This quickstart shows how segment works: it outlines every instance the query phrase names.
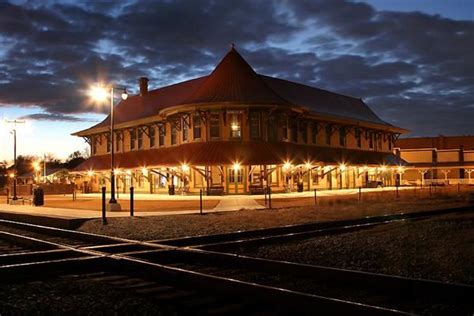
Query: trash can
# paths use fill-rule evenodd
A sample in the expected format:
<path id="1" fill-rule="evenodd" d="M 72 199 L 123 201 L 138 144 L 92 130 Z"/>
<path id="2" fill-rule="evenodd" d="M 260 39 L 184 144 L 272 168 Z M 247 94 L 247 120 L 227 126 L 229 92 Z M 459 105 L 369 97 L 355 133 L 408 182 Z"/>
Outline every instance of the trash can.
<path id="1" fill-rule="evenodd" d="M 175 195 L 175 186 L 173 185 L 169 185 L 169 187 L 168 191 L 169 195 Z"/>
<path id="2" fill-rule="evenodd" d="M 301 182 L 297 184 L 297 191 L 299 192 L 303 192 L 303 183 Z"/>
<path id="3" fill-rule="evenodd" d="M 35 188 L 33 191 L 33 204 L 36 206 L 40 206 L 44 205 L 44 192 L 42 188 Z"/>

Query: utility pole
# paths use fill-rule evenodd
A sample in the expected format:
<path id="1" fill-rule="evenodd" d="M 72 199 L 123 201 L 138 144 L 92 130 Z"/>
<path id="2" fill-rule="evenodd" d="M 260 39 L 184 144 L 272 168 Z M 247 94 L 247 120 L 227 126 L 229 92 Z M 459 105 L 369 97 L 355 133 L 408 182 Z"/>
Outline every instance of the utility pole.
<path id="1" fill-rule="evenodd" d="M 14 201 L 18 200 L 17 193 L 17 154 L 16 133 L 16 125 L 25 123 L 25 121 L 23 120 L 5 120 L 5 122 L 9 124 L 13 124 L 12 135 L 13 133 L 14 143 L 14 178 L 13 196 L 12 200 Z"/>

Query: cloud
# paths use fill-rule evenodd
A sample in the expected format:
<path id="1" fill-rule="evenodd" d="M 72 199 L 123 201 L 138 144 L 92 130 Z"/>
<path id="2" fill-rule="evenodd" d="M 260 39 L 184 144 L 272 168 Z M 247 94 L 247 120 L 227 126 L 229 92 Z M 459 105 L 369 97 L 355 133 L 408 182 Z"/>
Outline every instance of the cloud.
<path id="1" fill-rule="evenodd" d="M 54 113 L 33 113 L 35 114 L 31 114 L 23 116 L 19 119 L 33 120 L 40 121 L 52 121 L 73 122 L 95 122 L 95 120 L 90 119 L 71 115 L 67 115 Z"/>
<path id="2" fill-rule="evenodd" d="M 261 1 L 126 1 L 117 6 L 107 2 L 65 2 L 53 0 L 40 3 L 25 2 L 21 5 L 0 3 L 0 106 L 40 107 L 44 111 L 38 119 L 57 116 L 74 117 L 81 113 L 101 112 L 90 104 L 84 93 L 90 83 L 97 81 L 111 81 L 129 87 L 132 93 L 137 91 L 137 77 L 148 76 L 152 88 L 208 74 L 227 50 L 230 43 L 235 42 L 239 51 L 258 72 L 363 98 L 383 119 L 411 129 L 417 134 L 452 134 L 470 131 L 470 123 L 463 118 L 470 117 L 474 104 L 474 59 L 470 56 L 474 50 L 474 22 L 454 20 L 418 12 L 377 11 L 368 4 L 341 0 Z M 441 117 L 443 124 L 432 124 Z"/>

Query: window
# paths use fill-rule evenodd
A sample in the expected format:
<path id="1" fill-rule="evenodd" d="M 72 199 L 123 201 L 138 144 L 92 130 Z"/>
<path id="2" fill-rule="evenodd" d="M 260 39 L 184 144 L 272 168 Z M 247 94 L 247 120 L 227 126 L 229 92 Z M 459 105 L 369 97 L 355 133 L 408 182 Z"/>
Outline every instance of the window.
<path id="1" fill-rule="evenodd" d="M 150 148 L 155 147 L 155 129 L 153 127 L 149 127 L 148 133 L 149 131 L 149 136 Z"/>
<path id="2" fill-rule="evenodd" d="M 188 140 L 189 132 L 189 127 L 183 120 L 182 130 L 182 134 L 183 142 L 186 142 Z"/>
<path id="3" fill-rule="evenodd" d="M 361 131 L 360 129 L 356 129 L 355 132 L 355 136 L 357 144 L 357 148 L 358 146 L 360 149 L 361 145 Z"/>
<path id="4" fill-rule="evenodd" d="M 368 133 L 369 143 L 369 148 L 372 149 L 373 149 L 374 145 L 374 134 L 371 132 Z"/>
<path id="5" fill-rule="evenodd" d="M 119 133 L 115 135 L 115 149 L 117 152 L 121 151 L 121 147 L 123 134 L 121 133 Z"/>
<path id="6" fill-rule="evenodd" d="M 241 168 L 237 170 L 233 169 L 230 169 L 229 172 L 229 182 L 232 183 L 243 183 L 243 169 Z"/>
<path id="7" fill-rule="evenodd" d="M 130 149 L 133 150 L 135 149 L 136 139 L 136 130 L 134 129 L 132 129 L 129 131 L 130 135 Z"/>
<path id="8" fill-rule="evenodd" d="M 388 147 L 391 152 L 392 149 L 392 135 L 388 135 Z"/>
<path id="9" fill-rule="evenodd" d="M 110 133 L 106 135 L 107 144 L 106 148 L 107 146 L 106 150 L 107 148 L 107 152 L 108 154 L 111 150 L 111 135 Z"/>
<path id="10" fill-rule="evenodd" d="M 193 118 L 193 138 L 196 139 L 200 139 L 201 137 L 201 120 L 199 115 L 194 115 Z"/>
<path id="11" fill-rule="evenodd" d="M 171 145 L 175 145 L 177 142 L 177 129 L 175 125 L 173 124 L 172 123 L 171 130 Z"/>
<path id="12" fill-rule="evenodd" d="M 288 119 L 287 117 L 283 117 L 281 121 L 282 134 L 282 138 L 283 140 L 287 140 L 288 138 Z"/>
<path id="13" fill-rule="evenodd" d="M 291 122 L 290 127 L 291 138 L 292 142 L 298 143 L 298 125 L 296 121 L 292 121 L 294 122 Z"/>
<path id="14" fill-rule="evenodd" d="M 97 138 L 92 138 L 92 143 L 91 150 L 93 155 L 97 153 Z"/>
<path id="15" fill-rule="evenodd" d="M 339 145 L 342 146 L 346 146 L 346 128 L 343 126 L 342 125 L 339 129 Z"/>
<path id="16" fill-rule="evenodd" d="M 271 116 L 268 120 L 267 122 L 268 126 L 267 125 L 268 131 L 268 140 L 271 141 L 277 141 L 278 136 L 277 135 L 278 132 L 277 127 L 277 119 L 276 121 L 275 117 Z"/>
<path id="17" fill-rule="evenodd" d="M 332 144 L 331 143 L 332 127 L 331 125 L 326 125 L 325 129 L 326 143 L 328 145 Z"/>
<path id="18" fill-rule="evenodd" d="M 316 144 L 317 140 L 318 129 L 318 125 L 317 123 L 313 123 L 311 127 L 311 142 L 314 144 Z"/>
<path id="19" fill-rule="evenodd" d="M 138 149 L 142 149 L 143 147 L 143 131 L 140 129 L 138 129 Z"/>
<path id="20" fill-rule="evenodd" d="M 241 116 L 243 116 L 239 113 L 238 112 L 234 113 L 230 113 L 228 119 L 229 117 L 230 126 L 229 124 L 230 130 L 230 137 L 233 138 L 240 138 L 241 136 Z"/>
<path id="21" fill-rule="evenodd" d="M 304 144 L 307 144 L 308 138 L 308 131 L 307 133 L 308 128 L 306 124 L 303 124 L 301 131 L 302 139 L 302 140 Z"/>
<path id="22" fill-rule="evenodd" d="M 216 138 L 220 137 L 220 116 L 218 113 L 214 113 L 210 115 L 210 137 L 212 138 Z"/>
<path id="23" fill-rule="evenodd" d="M 159 137 L 158 142 L 159 140 L 159 147 L 164 146 L 165 142 L 166 131 L 166 127 L 163 125 L 164 126 L 160 126 L 159 131 Z"/>
<path id="24" fill-rule="evenodd" d="M 250 138 L 256 139 L 261 137 L 261 124 L 260 113 L 256 112 L 250 112 L 249 115 L 250 136 Z"/>

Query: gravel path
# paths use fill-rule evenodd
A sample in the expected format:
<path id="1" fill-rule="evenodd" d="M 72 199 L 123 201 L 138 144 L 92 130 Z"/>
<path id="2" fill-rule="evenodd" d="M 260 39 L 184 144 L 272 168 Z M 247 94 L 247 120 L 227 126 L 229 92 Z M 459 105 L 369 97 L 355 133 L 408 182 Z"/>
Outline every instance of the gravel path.
<path id="1" fill-rule="evenodd" d="M 329 204 L 315 206 L 285 208 L 268 210 L 245 210 L 233 212 L 208 213 L 204 215 L 197 214 L 148 217 L 135 216 L 134 218 L 127 217 L 119 218 L 108 218 L 109 225 L 103 226 L 100 219 L 87 221 L 78 230 L 120 237 L 142 240 L 149 240 L 219 233 L 236 231 L 315 222 L 339 220 L 394 213 L 441 209 L 472 205 L 472 198 L 467 194 L 454 197 L 413 198 L 396 201 L 378 200 L 359 203 L 355 201 L 335 201 Z"/>
<path id="2" fill-rule="evenodd" d="M 474 218 L 473 213 L 466 215 L 446 216 L 434 219 L 401 223 L 396 223 L 352 233 L 315 238 L 309 240 L 276 245 L 236 249 L 236 253 L 266 258 L 318 265 L 360 270 L 453 282 L 474 284 Z"/>

